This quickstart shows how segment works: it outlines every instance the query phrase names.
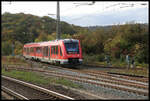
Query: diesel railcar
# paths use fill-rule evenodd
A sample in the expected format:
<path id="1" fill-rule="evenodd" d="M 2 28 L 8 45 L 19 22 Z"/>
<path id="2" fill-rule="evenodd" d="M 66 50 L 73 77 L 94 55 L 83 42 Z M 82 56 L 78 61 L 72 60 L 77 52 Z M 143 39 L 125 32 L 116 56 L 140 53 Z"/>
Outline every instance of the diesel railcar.
<path id="1" fill-rule="evenodd" d="M 82 51 L 80 41 L 75 39 L 62 39 L 60 40 L 48 41 L 44 42 L 30 43 L 25 44 L 23 48 L 23 55 L 25 58 L 39 60 L 45 62 L 57 64 L 73 64 L 78 65 L 82 64 L 83 59 L 82 56 Z"/>

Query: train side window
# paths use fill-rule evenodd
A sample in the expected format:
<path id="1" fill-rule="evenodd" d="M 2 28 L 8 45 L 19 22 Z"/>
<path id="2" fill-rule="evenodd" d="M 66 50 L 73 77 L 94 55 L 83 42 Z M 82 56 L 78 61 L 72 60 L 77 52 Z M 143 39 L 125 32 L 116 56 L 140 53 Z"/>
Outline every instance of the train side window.
<path id="1" fill-rule="evenodd" d="M 38 49 L 39 50 L 37 46 L 36 51 L 36 53 L 38 53 Z"/>
<path id="2" fill-rule="evenodd" d="M 27 48 L 27 54 L 29 54 L 29 48 Z"/>
<path id="3" fill-rule="evenodd" d="M 44 56 L 48 56 L 48 46 L 46 46 L 43 48 L 43 52 Z"/>
<path id="4" fill-rule="evenodd" d="M 31 51 L 31 50 L 30 46 L 29 49 L 29 55 Z"/>
<path id="5" fill-rule="evenodd" d="M 50 57 L 50 47 L 48 47 L 48 52 Z"/>
<path id="6" fill-rule="evenodd" d="M 28 48 L 26 48 L 26 54 L 28 54 Z"/>
<path id="7" fill-rule="evenodd" d="M 37 48 L 36 46 L 36 54 L 37 52 L 38 46 Z"/>
<path id="8" fill-rule="evenodd" d="M 29 55 L 31 51 L 31 48 L 29 48 Z"/>
<path id="9" fill-rule="evenodd" d="M 32 46 L 31 49 L 31 53 L 35 52 L 34 51 Z"/>
<path id="10" fill-rule="evenodd" d="M 57 56 L 58 54 L 58 46 L 55 46 L 56 54 Z"/>
<path id="11" fill-rule="evenodd" d="M 51 46 L 51 54 L 53 54 L 53 46 Z"/>
<path id="12" fill-rule="evenodd" d="M 62 51 L 60 46 L 60 56 L 62 56 Z"/>
<path id="13" fill-rule="evenodd" d="M 34 54 L 34 48 L 33 46 L 32 51 Z"/>
<path id="14" fill-rule="evenodd" d="M 45 56 L 45 47 L 43 47 L 43 56 Z"/>
<path id="15" fill-rule="evenodd" d="M 32 51 L 34 54 L 34 47 L 32 47 Z"/>
<path id="16" fill-rule="evenodd" d="M 35 51 L 35 47 L 33 47 L 33 54 Z"/>
<path id="17" fill-rule="evenodd" d="M 55 45 L 54 47 L 54 52 L 53 50 L 55 56 Z"/>
<path id="18" fill-rule="evenodd" d="M 42 51 L 42 47 L 39 47 L 39 53 L 43 52 Z"/>
<path id="19" fill-rule="evenodd" d="M 46 46 L 46 56 L 48 56 L 48 46 Z"/>
<path id="20" fill-rule="evenodd" d="M 43 56 L 45 56 L 45 47 L 43 47 Z"/>
<path id="21" fill-rule="evenodd" d="M 54 45 L 52 49 L 53 51 L 52 55 L 53 53 L 54 55 Z"/>
<path id="22" fill-rule="evenodd" d="M 28 54 L 30 54 L 30 46 L 28 49 Z"/>
<path id="23" fill-rule="evenodd" d="M 52 54 L 54 54 L 54 45 L 52 48 Z"/>
<path id="24" fill-rule="evenodd" d="M 53 47 L 51 45 L 51 54 L 53 54 L 53 50 L 52 49 Z"/>
<path id="25" fill-rule="evenodd" d="M 36 53 L 41 53 L 41 48 L 39 47 L 36 48 Z"/>

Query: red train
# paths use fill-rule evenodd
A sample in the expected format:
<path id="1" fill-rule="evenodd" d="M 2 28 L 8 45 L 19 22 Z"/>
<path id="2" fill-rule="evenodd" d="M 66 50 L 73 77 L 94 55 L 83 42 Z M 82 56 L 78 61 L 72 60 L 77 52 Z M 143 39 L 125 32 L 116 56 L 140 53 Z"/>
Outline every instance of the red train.
<path id="1" fill-rule="evenodd" d="M 23 50 L 23 56 L 26 58 L 38 60 L 45 62 L 51 63 L 66 64 L 82 64 L 82 52 L 81 48 L 80 41 L 75 39 L 60 39 L 62 40 L 57 40 L 44 42 L 32 43 L 28 43 L 24 45 Z"/>

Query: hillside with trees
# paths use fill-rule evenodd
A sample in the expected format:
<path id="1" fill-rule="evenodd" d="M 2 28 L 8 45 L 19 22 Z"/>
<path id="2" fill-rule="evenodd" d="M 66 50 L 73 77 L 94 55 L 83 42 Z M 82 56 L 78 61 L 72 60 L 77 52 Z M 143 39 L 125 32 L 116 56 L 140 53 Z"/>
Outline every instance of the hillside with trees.
<path id="1" fill-rule="evenodd" d="M 149 37 L 148 24 L 129 23 L 122 25 L 114 25 L 110 26 L 93 28 L 83 27 L 72 25 L 65 22 L 61 21 L 61 38 L 72 38 L 79 39 L 81 42 L 83 54 L 85 58 L 83 59 L 86 61 L 104 61 L 105 55 L 109 55 L 110 56 L 112 61 L 124 61 L 127 54 L 131 55 L 130 56 L 135 58 L 136 62 L 141 63 L 148 63 L 149 59 Z M 4 13 L 2 16 L 2 31 L 1 35 L 2 39 L 2 55 L 11 55 L 12 52 L 11 48 L 12 43 L 16 44 L 15 45 L 15 54 L 22 54 L 22 48 L 25 43 L 36 42 L 52 40 L 56 40 L 56 20 L 47 16 L 41 17 L 35 16 L 33 15 L 20 13 L 16 14 Z M 89 60 L 85 57 L 89 55 Z"/>

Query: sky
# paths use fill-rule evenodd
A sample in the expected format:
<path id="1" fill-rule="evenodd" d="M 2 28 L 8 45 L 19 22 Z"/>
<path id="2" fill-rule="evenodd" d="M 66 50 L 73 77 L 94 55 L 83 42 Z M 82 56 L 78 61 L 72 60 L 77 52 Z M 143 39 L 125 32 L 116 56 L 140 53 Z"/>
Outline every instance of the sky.
<path id="1" fill-rule="evenodd" d="M 89 1 L 87 2 L 69 1 L 71 2 L 65 1 L 61 1 L 60 3 L 59 1 L 60 7 L 60 20 L 62 21 L 66 21 L 67 23 L 82 26 L 101 26 L 119 24 L 124 24 L 124 23 L 132 21 L 140 23 L 148 23 L 148 9 L 149 5 L 148 1 L 132 1 L 134 2 L 128 1 L 124 2 L 120 1 L 113 2 L 115 1 L 97 1 L 92 5 L 87 5 L 93 3 Z M 10 2 L 6 1 L 1 1 L 2 6 L 1 7 L 1 13 L 3 14 L 6 12 L 13 13 L 11 14 L 19 13 L 23 12 L 22 13 L 35 15 L 40 17 L 47 16 L 51 17 L 55 19 L 56 19 L 56 12 L 57 2 L 55 1 L 47 2 L 49 1 L 31 1 L 33 2 L 27 1 L 14 1 Z"/>

